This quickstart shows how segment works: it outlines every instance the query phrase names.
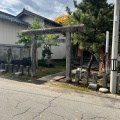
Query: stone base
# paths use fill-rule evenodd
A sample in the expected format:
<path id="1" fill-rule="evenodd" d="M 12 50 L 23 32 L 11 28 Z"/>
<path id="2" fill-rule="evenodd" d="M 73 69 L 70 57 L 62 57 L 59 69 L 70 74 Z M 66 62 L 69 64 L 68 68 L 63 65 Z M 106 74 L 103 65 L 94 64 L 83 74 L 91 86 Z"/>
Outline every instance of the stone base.
<path id="1" fill-rule="evenodd" d="M 14 75 L 16 76 L 20 76 L 24 74 L 21 72 L 15 72 Z"/>
<path id="2" fill-rule="evenodd" d="M 98 85 L 94 83 L 90 83 L 92 84 L 89 84 L 88 89 L 98 90 L 97 89 Z"/>
<path id="3" fill-rule="evenodd" d="M 106 88 L 100 88 L 99 91 L 105 93 L 109 92 L 108 91 L 108 89 Z"/>
<path id="4" fill-rule="evenodd" d="M 7 71 L 5 69 L 1 69 L 0 72 L 1 73 L 5 73 Z"/>

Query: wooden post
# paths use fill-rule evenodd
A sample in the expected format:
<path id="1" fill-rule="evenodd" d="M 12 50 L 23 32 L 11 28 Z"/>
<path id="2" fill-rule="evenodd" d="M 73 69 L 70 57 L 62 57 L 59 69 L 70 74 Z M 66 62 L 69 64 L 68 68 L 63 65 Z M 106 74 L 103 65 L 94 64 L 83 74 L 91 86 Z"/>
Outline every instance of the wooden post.
<path id="1" fill-rule="evenodd" d="M 36 44 L 35 35 L 33 33 L 31 37 L 32 39 L 32 45 L 31 46 L 32 54 L 31 59 L 32 57 L 32 74 L 31 74 L 33 78 L 35 76 L 36 72 Z"/>
<path id="2" fill-rule="evenodd" d="M 71 82 L 72 78 L 71 80 L 71 36 L 70 32 L 66 32 L 66 80 L 67 82 Z"/>

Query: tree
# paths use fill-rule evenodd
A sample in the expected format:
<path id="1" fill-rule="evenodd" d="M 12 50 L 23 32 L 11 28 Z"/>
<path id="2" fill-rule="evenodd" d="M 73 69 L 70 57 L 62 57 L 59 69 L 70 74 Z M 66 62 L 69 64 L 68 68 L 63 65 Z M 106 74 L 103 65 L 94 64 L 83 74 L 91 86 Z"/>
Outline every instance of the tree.
<path id="1" fill-rule="evenodd" d="M 68 13 L 67 15 L 63 14 L 64 15 L 61 15 L 54 19 L 55 22 L 65 25 L 63 24 L 67 24 L 66 23 L 69 17 Z"/>
<path id="2" fill-rule="evenodd" d="M 79 48 L 85 50 L 89 51 L 91 54 L 91 58 L 87 68 L 87 71 L 90 72 L 90 70 L 94 57 L 100 62 L 103 62 L 104 60 L 104 54 L 101 58 L 100 54 L 100 50 L 104 47 L 105 47 L 105 35 L 106 31 L 110 31 L 111 34 L 112 28 L 112 24 L 111 20 L 113 19 L 113 5 L 107 3 L 107 0 L 83 0 L 81 3 L 77 4 L 76 0 L 74 0 L 74 5 L 76 8 L 76 10 L 71 14 L 70 18 L 67 23 L 67 25 L 72 25 L 85 24 L 85 31 L 81 33 L 72 35 L 74 45 L 75 44 L 79 43 Z M 70 10 L 71 9 L 66 9 L 69 10 L 68 13 L 70 13 Z"/>
<path id="3" fill-rule="evenodd" d="M 18 34 L 18 38 L 19 38 L 18 42 L 15 43 L 18 44 L 22 44 L 26 47 L 30 48 L 31 46 L 31 36 L 25 35 L 27 36 L 22 35 L 22 34 L 20 31 Z M 35 19 L 31 25 L 29 27 L 28 25 L 28 30 L 31 30 L 43 28 L 43 27 L 40 23 L 38 18 L 35 18 Z M 42 35 L 37 35 L 36 38 L 36 40 L 41 40 L 45 37 Z M 39 42 L 37 45 L 38 46 L 40 46 Z"/>
<path id="4" fill-rule="evenodd" d="M 37 38 L 35 38 L 37 41 L 37 47 L 40 47 L 42 42 L 44 44 L 46 45 L 46 43 L 44 43 L 45 40 L 49 40 L 47 41 L 59 38 L 59 35 L 47 34 L 44 35 L 38 35 L 34 36 Z M 30 49 L 31 45 L 31 36 L 26 35 L 22 35 L 22 34 L 20 31 L 18 34 L 18 38 L 19 38 L 18 42 L 15 43 L 18 44 L 22 44 L 26 47 L 29 47 Z M 45 28 L 43 27 L 45 26 L 41 25 L 38 18 L 35 18 L 35 19 L 31 25 L 29 27 L 28 25 L 28 30 L 41 29 Z M 52 44 L 48 42 L 47 46 L 48 45 L 49 46 L 55 45 L 57 44 L 53 44 L 52 42 Z"/>
<path id="5" fill-rule="evenodd" d="M 47 51 L 46 49 L 45 54 L 41 54 L 44 55 L 42 56 L 42 60 L 45 62 L 44 56 L 45 57 L 47 55 L 48 56 L 49 54 L 49 59 L 52 57 L 50 56 L 52 53 L 50 48 L 51 46 L 55 46 L 57 44 L 55 43 L 48 42 L 51 40 L 56 39 L 60 36 L 59 35 L 47 34 L 44 35 L 35 35 L 35 38 L 34 39 L 38 42 L 35 42 L 35 49 L 36 49 L 42 45 L 40 44 L 44 45 L 44 47 L 45 49 L 47 45 Z M 21 32 L 19 33 L 18 34 L 19 39 L 18 42 L 15 44 L 23 44 L 25 47 L 30 48 L 31 48 L 32 40 L 31 36 L 32 38 L 32 36 L 27 35 L 23 36 Z M 28 27 L 28 30 L 41 29 L 45 27 L 41 25 L 38 18 L 35 18 L 35 19 L 32 24 Z M 34 53 L 35 58 L 34 56 L 35 59 L 36 57 L 36 53 Z"/>

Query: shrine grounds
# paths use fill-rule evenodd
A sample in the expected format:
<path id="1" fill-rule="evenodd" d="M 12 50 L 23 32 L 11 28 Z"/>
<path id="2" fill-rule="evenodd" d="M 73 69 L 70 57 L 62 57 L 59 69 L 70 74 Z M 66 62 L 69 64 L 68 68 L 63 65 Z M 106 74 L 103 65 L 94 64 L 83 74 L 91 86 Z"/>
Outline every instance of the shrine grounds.
<path id="1" fill-rule="evenodd" d="M 66 61 L 54 61 L 53 64 L 54 62 L 54 67 L 49 68 L 47 67 L 38 67 L 36 76 L 34 77 L 29 76 L 31 75 L 27 76 L 25 74 L 25 68 L 24 70 L 24 74 L 20 76 L 15 76 L 14 73 L 12 74 L 8 72 L 6 73 L 1 74 L 0 77 L 7 78 L 13 80 L 15 80 L 21 82 L 26 82 L 35 84 L 39 85 L 40 84 L 49 84 L 55 87 L 59 87 L 67 89 L 69 89 L 77 91 L 81 91 L 88 92 L 92 91 L 99 92 L 99 88 L 103 87 L 102 86 L 102 74 L 97 76 L 97 85 L 98 83 L 97 89 L 88 89 L 88 86 L 91 82 L 92 84 L 93 77 L 93 73 L 97 73 L 98 72 L 97 68 L 95 71 L 95 69 L 91 71 L 90 77 L 88 78 L 88 82 L 85 86 L 83 83 L 84 73 L 85 69 L 83 67 L 82 78 L 79 82 L 80 83 L 76 83 L 75 78 L 75 71 L 76 71 L 75 68 L 73 67 L 74 70 L 72 70 L 72 82 L 70 83 L 66 83 L 65 72 L 65 67 L 66 69 L 65 62 Z M 109 91 L 110 82 L 109 79 L 109 75 L 107 81 L 107 87 Z M 107 95 L 109 92 L 108 90 L 108 92 Z M 119 95 L 118 93 L 117 95 Z"/>

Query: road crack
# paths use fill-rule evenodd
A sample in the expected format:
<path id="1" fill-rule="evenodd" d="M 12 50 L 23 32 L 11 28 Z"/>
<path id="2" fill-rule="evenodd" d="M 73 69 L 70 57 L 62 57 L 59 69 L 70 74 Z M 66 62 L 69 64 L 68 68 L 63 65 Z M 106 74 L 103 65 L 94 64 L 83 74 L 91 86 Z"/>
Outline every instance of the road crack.
<path id="1" fill-rule="evenodd" d="M 20 109 L 18 108 L 19 104 L 21 104 L 29 100 L 25 100 L 23 101 L 18 101 L 18 102 L 15 107 L 16 109 Z"/>
<path id="2" fill-rule="evenodd" d="M 105 117 L 94 117 L 89 119 L 99 119 L 103 118 L 104 119 L 108 119 Z"/>
<path id="3" fill-rule="evenodd" d="M 17 116 L 22 115 L 29 111 L 31 107 L 30 107 L 21 113 L 19 113 L 13 116 L 12 118 L 16 117 Z"/>
<path id="4" fill-rule="evenodd" d="M 43 116 L 41 114 L 45 112 L 47 109 L 51 107 L 53 101 L 60 97 L 62 95 L 58 95 L 60 96 L 55 97 L 51 100 L 49 101 L 49 105 L 40 112 L 35 116 L 34 116 L 32 120 L 33 120 L 37 117 L 39 116 L 39 117 Z"/>
<path id="5" fill-rule="evenodd" d="M 51 112 L 52 114 L 60 117 L 64 119 L 65 119 L 64 116 L 57 114 Z"/>

